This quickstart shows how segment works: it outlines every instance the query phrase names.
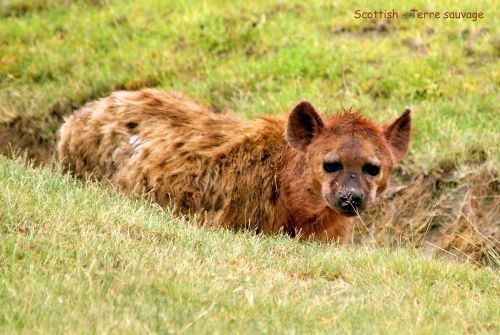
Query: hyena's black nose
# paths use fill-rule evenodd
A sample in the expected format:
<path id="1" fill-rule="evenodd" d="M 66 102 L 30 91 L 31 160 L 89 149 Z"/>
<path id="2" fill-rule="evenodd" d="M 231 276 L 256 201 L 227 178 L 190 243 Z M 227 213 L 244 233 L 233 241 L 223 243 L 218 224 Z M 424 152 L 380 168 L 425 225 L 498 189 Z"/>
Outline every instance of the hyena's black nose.
<path id="1" fill-rule="evenodd" d="M 344 210 L 349 211 L 357 209 L 362 206 L 363 200 L 363 193 L 360 191 L 356 190 L 352 190 L 346 194 L 341 195 L 339 199 L 339 203 L 340 207 Z"/>

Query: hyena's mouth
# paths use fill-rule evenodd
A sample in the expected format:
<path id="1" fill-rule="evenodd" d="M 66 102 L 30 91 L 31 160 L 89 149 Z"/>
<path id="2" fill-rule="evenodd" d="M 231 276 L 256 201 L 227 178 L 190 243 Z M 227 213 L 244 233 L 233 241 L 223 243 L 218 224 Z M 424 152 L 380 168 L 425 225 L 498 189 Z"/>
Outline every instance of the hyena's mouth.
<path id="1" fill-rule="evenodd" d="M 327 200 L 328 207 L 330 207 L 333 211 L 337 212 L 342 215 L 348 217 L 352 217 L 358 215 L 362 210 L 362 208 L 358 208 L 354 206 L 350 205 L 346 206 L 341 206 L 339 201 L 338 200 L 334 202 L 328 201 Z"/>
<path id="2" fill-rule="evenodd" d="M 360 211 L 361 210 L 351 207 L 350 209 L 348 208 L 344 208 L 337 206 L 336 206 L 335 210 L 341 214 L 347 217 L 351 217 L 359 215 Z"/>
<path id="3" fill-rule="evenodd" d="M 326 201 L 329 207 L 336 212 L 342 215 L 347 217 L 351 217 L 359 215 L 364 209 L 366 204 L 364 203 L 357 204 L 352 201 L 349 197 L 343 198 L 345 197 L 332 197 L 325 194 Z"/>

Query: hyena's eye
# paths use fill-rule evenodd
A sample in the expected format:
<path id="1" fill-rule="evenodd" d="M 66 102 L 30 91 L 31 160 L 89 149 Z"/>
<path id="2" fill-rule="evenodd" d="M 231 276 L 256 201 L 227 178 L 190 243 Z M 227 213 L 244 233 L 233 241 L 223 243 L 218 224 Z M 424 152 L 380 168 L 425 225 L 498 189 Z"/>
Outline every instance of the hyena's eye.
<path id="1" fill-rule="evenodd" d="M 325 171 L 331 173 L 336 172 L 342 170 L 343 167 L 341 163 L 339 162 L 330 162 L 324 161 L 323 163 L 323 167 Z"/>
<path id="2" fill-rule="evenodd" d="M 362 169 L 363 171 L 364 172 L 372 176 L 374 176 L 378 175 L 380 171 L 380 167 L 377 165 L 372 164 L 368 163 L 364 165 Z"/>

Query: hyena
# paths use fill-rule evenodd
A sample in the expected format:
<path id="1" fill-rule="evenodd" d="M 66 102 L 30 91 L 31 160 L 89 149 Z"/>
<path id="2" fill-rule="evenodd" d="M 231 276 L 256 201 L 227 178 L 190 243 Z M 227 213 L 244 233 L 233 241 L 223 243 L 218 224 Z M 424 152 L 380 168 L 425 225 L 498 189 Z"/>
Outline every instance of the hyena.
<path id="1" fill-rule="evenodd" d="M 92 178 L 110 183 L 121 192 L 128 194 L 143 194 L 163 207 L 170 206 L 182 215 L 195 216 L 207 224 L 234 229 L 249 229 L 266 234 L 284 233 L 293 236 L 323 240 L 344 240 L 349 233 L 353 217 L 364 210 L 387 187 L 392 167 L 403 158 L 408 149 L 411 130 L 411 112 L 408 108 L 398 118 L 383 126 L 377 125 L 356 113 L 344 112 L 333 116 L 321 117 L 310 102 L 304 101 L 295 106 L 287 118 L 276 116 L 265 116 L 252 121 L 244 121 L 232 115 L 215 113 L 179 93 L 169 93 L 148 89 L 131 92 L 120 91 L 100 100 L 87 104 L 67 119 L 61 128 L 58 152 L 62 167 L 80 178 Z"/>

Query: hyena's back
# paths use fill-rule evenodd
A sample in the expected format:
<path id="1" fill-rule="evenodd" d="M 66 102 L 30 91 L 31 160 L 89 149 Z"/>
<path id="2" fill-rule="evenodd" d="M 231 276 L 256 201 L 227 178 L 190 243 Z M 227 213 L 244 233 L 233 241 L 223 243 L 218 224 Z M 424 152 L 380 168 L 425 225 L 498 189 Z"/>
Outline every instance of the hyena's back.
<path id="1" fill-rule="evenodd" d="M 61 164 L 77 176 L 109 181 L 125 193 L 147 194 L 162 206 L 173 205 L 183 213 L 199 213 L 208 220 L 232 228 L 250 227 L 270 232 L 274 230 L 273 199 L 276 195 L 274 160 L 283 143 L 283 120 L 267 118 L 249 124 L 231 116 L 216 114 L 179 93 L 165 93 L 147 89 L 135 92 L 117 92 L 106 98 L 88 104 L 67 119 L 61 129 L 58 150 Z"/>
<path id="2" fill-rule="evenodd" d="M 182 147 L 185 142 L 185 135 L 189 134 L 190 138 L 202 134 L 200 127 L 203 122 L 214 116 L 207 110 L 178 93 L 163 93 L 150 90 L 145 90 L 134 92 L 116 92 L 106 98 L 87 104 L 68 118 L 60 130 L 59 155 L 62 165 L 81 178 L 90 174 L 95 178 L 99 179 L 116 177 L 116 172 L 132 158 L 142 152 L 145 143 L 155 146 L 167 146 Z M 228 118 L 226 121 L 236 123 Z"/>

